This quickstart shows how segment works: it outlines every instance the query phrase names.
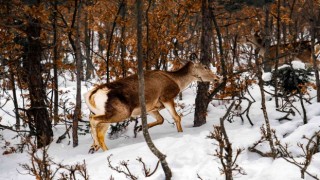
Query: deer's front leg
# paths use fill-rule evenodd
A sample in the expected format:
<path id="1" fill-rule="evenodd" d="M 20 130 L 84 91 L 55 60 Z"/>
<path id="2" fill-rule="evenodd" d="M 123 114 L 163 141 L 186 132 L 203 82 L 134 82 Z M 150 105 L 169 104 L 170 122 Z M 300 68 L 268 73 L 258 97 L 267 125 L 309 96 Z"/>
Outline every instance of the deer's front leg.
<path id="1" fill-rule="evenodd" d="M 164 119 L 159 112 L 160 111 L 154 110 L 156 111 L 151 111 L 147 113 L 152 116 L 152 117 L 156 119 L 156 121 L 151 123 L 148 123 L 148 128 L 151 128 L 155 126 L 163 124 L 164 120 Z M 140 126 L 137 126 L 136 131 L 138 132 L 142 131 L 142 125 L 138 125 Z"/>

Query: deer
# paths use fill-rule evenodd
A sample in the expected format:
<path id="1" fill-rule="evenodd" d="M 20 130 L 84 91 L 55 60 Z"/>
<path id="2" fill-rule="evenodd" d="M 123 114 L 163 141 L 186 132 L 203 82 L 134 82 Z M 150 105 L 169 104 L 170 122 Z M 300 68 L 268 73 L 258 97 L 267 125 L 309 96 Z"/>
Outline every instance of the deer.
<path id="1" fill-rule="evenodd" d="M 278 60 L 279 58 L 278 65 L 280 66 L 285 64 L 289 64 L 290 60 L 297 59 L 304 63 L 305 63 L 306 67 L 312 67 L 313 65 L 312 54 L 312 49 L 310 48 L 313 48 L 310 43 L 310 41 L 300 41 L 296 42 L 283 44 L 279 44 L 278 47 L 279 48 L 278 55 Z M 269 61 L 264 63 L 270 63 L 273 67 L 275 66 L 276 58 L 277 58 L 276 53 L 277 45 L 273 45 L 269 46 L 268 53 L 269 54 L 265 54 L 266 52 L 266 48 L 265 44 L 263 40 L 258 31 L 258 32 L 255 32 L 249 36 L 246 36 L 240 40 L 241 43 L 245 43 L 250 45 L 255 49 L 259 49 L 259 55 L 263 57 L 265 56 L 269 59 Z M 317 58 L 319 56 L 320 52 L 320 46 L 317 44 L 314 51 Z M 320 63 L 317 59 L 317 64 L 318 70 L 320 67 Z"/>
<path id="2" fill-rule="evenodd" d="M 141 115 L 141 110 L 139 102 L 138 89 L 138 76 L 136 74 L 112 82 L 99 85 L 86 93 L 84 95 L 85 102 L 92 114 L 89 117 L 91 132 L 94 141 L 88 153 L 93 153 L 97 151 L 101 148 L 104 151 L 108 150 L 104 138 L 110 124 L 124 121 L 131 117 L 137 117 Z M 219 76 L 214 73 L 206 66 L 197 61 L 183 61 L 183 67 L 175 71 L 169 71 L 153 70 L 144 72 L 145 86 L 145 101 L 147 114 L 154 118 L 156 121 L 147 124 L 148 128 L 163 124 L 164 119 L 159 111 L 163 109 L 167 109 L 174 120 L 178 132 L 183 132 L 181 124 L 181 118 L 175 110 L 174 98 L 181 92 L 191 83 L 195 81 L 210 82 L 215 82 L 220 81 Z"/>

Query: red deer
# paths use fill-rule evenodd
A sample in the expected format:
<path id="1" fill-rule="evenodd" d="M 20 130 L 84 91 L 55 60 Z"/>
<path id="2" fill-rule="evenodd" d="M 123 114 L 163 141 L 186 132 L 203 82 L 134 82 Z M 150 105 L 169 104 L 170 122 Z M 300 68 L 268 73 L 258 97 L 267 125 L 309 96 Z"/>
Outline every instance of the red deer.
<path id="1" fill-rule="evenodd" d="M 123 121 L 131 117 L 139 116 L 141 112 L 139 105 L 138 90 L 138 75 L 134 75 L 109 83 L 103 84 L 96 87 L 91 90 L 84 95 L 86 103 L 90 110 L 94 115 L 90 116 L 90 121 L 91 131 L 94 141 L 89 152 L 95 152 L 101 147 L 103 151 L 108 149 L 104 141 L 104 137 L 110 123 L 115 123 Z M 145 81 L 145 100 L 147 113 L 157 120 L 156 121 L 148 124 L 149 128 L 163 123 L 164 119 L 159 112 L 159 110 L 166 108 L 172 116 L 176 124 L 178 133 L 183 131 L 180 123 L 181 118 L 177 113 L 174 106 L 174 98 L 192 82 L 195 81 L 218 81 L 219 79 L 208 67 L 201 64 L 202 63 L 188 61 L 181 69 L 172 72 L 160 71 L 161 70 L 146 71 L 144 75 Z"/>
<path id="2" fill-rule="evenodd" d="M 297 59 L 304 63 L 307 67 L 311 67 L 313 66 L 312 57 L 312 53 L 311 48 L 310 41 L 302 41 L 298 42 L 284 44 L 281 44 L 278 46 L 279 48 L 278 56 L 279 60 L 278 62 L 279 66 L 284 65 L 282 64 L 287 64 L 292 61 L 292 60 Z M 263 57 L 266 55 L 269 60 L 269 61 L 265 63 L 270 63 L 274 68 L 276 57 L 276 51 L 277 45 L 271 45 L 269 48 L 268 54 L 265 54 L 266 50 L 265 45 L 263 42 L 263 40 L 259 34 L 259 32 L 255 32 L 254 34 L 248 37 L 243 38 L 239 41 L 249 44 L 253 46 L 253 48 L 259 48 L 259 54 Z M 320 48 L 317 44 L 315 47 L 315 55 L 318 56 L 320 52 Z M 317 61 L 317 65 L 319 69 L 320 66 L 320 61 Z"/>

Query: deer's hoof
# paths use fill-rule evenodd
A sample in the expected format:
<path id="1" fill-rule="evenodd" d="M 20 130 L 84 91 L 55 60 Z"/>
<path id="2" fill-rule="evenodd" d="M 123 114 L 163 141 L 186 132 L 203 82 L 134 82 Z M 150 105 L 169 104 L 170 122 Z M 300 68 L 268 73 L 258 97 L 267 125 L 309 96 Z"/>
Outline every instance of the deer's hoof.
<path id="1" fill-rule="evenodd" d="M 100 147 L 97 145 L 92 145 L 88 152 L 90 154 L 92 154 L 98 151 Z"/>
<path id="2" fill-rule="evenodd" d="M 142 125 L 140 125 L 135 128 L 135 132 L 139 132 L 142 131 Z"/>

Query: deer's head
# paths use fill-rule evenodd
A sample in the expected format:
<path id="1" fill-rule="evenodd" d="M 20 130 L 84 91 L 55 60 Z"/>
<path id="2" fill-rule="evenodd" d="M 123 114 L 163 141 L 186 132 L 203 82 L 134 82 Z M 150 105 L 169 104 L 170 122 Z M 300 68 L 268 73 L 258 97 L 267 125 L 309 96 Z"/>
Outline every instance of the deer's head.
<path id="1" fill-rule="evenodd" d="M 204 65 L 198 61 L 195 62 L 191 62 L 194 64 L 192 64 L 191 75 L 195 77 L 198 81 L 209 82 L 218 82 L 220 79 L 221 78 L 214 73 L 212 71 L 208 66 Z"/>

